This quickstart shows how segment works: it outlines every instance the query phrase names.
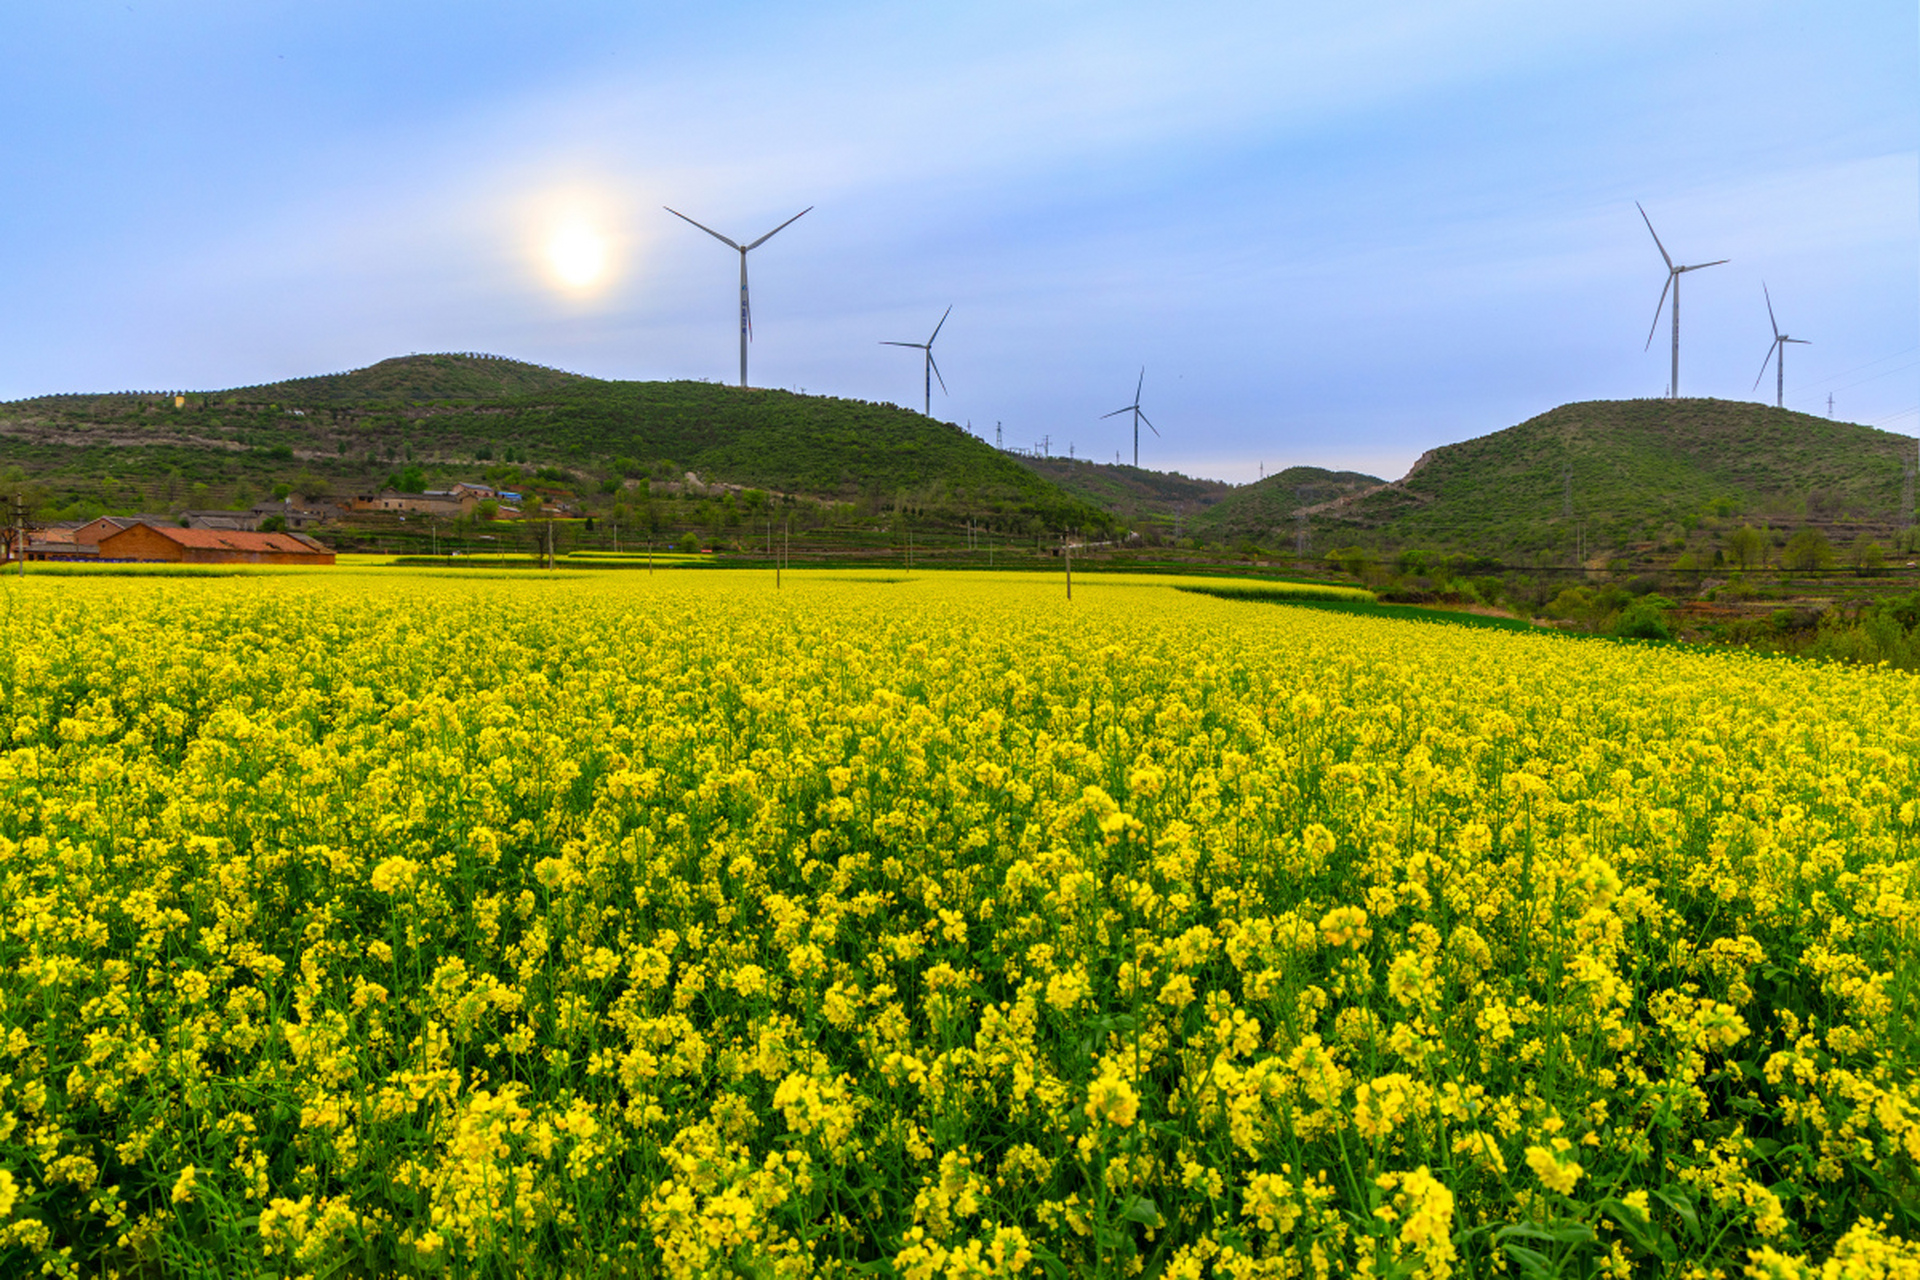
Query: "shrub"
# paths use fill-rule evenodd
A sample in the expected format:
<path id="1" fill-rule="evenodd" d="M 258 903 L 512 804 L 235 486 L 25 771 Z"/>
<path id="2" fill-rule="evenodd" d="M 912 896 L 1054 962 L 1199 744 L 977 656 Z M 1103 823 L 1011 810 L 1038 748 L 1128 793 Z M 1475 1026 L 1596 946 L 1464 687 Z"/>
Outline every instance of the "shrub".
<path id="1" fill-rule="evenodd" d="M 1671 601 L 1659 594 L 1647 594 L 1633 601 L 1614 616 L 1608 632 L 1616 637 L 1651 640 L 1671 641 L 1674 637 L 1670 616 L 1673 605 Z"/>

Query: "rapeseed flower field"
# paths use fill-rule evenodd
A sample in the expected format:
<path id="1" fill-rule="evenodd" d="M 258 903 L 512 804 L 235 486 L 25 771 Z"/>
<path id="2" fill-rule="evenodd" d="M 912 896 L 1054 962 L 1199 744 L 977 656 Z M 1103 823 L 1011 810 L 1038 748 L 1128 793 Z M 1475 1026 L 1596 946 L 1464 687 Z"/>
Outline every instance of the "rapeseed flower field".
<path id="1" fill-rule="evenodd" d="M 950 574 L 900 581 L 682 573 L 441 578 L 394 571 L 200 581 L 64 579 L 0 585 L 0 1273 L 98 1275 L 1066 1276 L 1915 1275 L 1920 1208 L 1917 688 L 1912 675 L 1346 617 L 1118 584 Z"/>

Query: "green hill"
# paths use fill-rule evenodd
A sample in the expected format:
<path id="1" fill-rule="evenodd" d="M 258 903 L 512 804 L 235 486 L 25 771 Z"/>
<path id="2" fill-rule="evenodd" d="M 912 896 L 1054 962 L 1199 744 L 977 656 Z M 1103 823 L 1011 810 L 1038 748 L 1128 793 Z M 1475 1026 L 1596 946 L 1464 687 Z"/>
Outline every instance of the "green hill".
<path id="1" fill-rule="evenodd" d="M 1309 466 L 1295 466 L 1268 476 L 1258 482 L 1233 489 L 1225 498 L 1196 517 L 1194 524 L 1197 533 L 1215 539 L 1283 540 L 1293 535 L 1300 507 L 1313 508 L 1384 484 L 1380 478 L 1352 471 L 1335 471 Z"/>
<path id="2" fill-rule="evenodd" d="M 1371 535 L 1367 541 L 1430 545 L 1507 557 L 1559 557 L 1579 539 L 1591 551 L 1649 543 L 1682 544 L 1703 525 L 1739 522 L 1885 529 L 1902 523 L 1903 473 L 1914 464 L 1915 441 L 1910 437 L 1753 403 L 1684 399 L 1585 402 L 1565 405 L 1506 430 L 1430 451 L 1402 480 L 1326 514 Z"/>
<path id="3" fill-rule="evenodd" d="M 448 400 L 487 401 L 544 393 L 563 387 L 596 380 L 572 373 L 497 356 L 463 353 L 394 357 L 363 369 L 235 389 L 221 394 L 225 399 L 299 406 L 351 406 L 375 403 L 408 404 Z"/>
<path id="4" fill-rule="evenodd" d="M 1179 473 L 1153 471 L 1123 464 L 1109 464 L 1058 457 L 1043 458 L 1018 455 L 1020 464 L 1076 497 L 1112 513 L 1130 523 L 1161 523 L 1171 527 L 1177 515 L 1186 524 L 1199 512 L 1235 493 L 1235 487 L 1227 482 L 1189 477 Z"/>
<path id="5" fill-rule="evenodd" d="M 623 493 L 637 479 L 679 480 L 689 470 L 703 479 L 822 499 L 997 520 L 1104 526 L 1107 516 L 959 428 L 891 405 L 697 382 L 609 382 L 492 357 L 428 355 L 391 360 L 351 373 L 224 391 L 168 395 L 60 396 L 0 404 L 0 488 L 28 486 L 42 515 L 233 505 L 257 499 L 281 483 L 314 494 L 370 491 L 411 467 L 427 488 L 487 474 L 504 484 L 568 488 L 583 497 Z"/>
<path id="6" fill-rule="evenodd" d="M 1315 547 L 1349 544 L 1375 549 L 1434 548 L 1527 563 L 1650 551 L 1710 550 L 1718 531 L 1746 523 L 1783 530 L 1808 526 L 1824 528 L 1835 542 L 1887 535 L 1903 524 L 1903 471 L 1913 467 L 1916 443 L 1911 437 L 1753 403 L 1684 399 L 1580 402 L 1562 406 L 1502 431 L 1429 450 L 1402 479 L 1384 485 L 1347 472 L 1334 477 L 1350 491 L 1333 496 L 1330 483 L 1310 492 L 1308 508 Z M 1195 522 L 1230 536 L 1283 541 L 1292 533 L 1298 501 L 1292 497 L 1294 470 L 1237 491 Z"/>

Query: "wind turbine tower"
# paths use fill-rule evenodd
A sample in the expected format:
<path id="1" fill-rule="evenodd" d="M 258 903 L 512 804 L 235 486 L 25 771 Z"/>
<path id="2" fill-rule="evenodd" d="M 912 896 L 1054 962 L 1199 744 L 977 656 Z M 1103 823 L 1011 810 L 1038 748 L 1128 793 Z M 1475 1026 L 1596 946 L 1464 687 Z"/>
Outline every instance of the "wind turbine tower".
<path id="1" fill-rule="evenodd" d="M 669 212 L 700 229 L 738 252 L 740 256 L 740 387 L 747 388 L 748 345 L 751 335 L 751 322 L 746 255 L 811 210 L 810 206 L 752 242 L 743 245 L 668 207 L 662 206 Z"/>
<path id="2" fill-rule="evenodd" d="M 1687 272 L 1723 264 L 1729 260 L 1719 260 L 1700 264 L 1676 266 L 1657 236 L 1643 207 L 1635 202 L 1668 268 L 1668 278 L 1656 307 L 1656 312 L 1646 345 L 1649 350 L 1651 339 L 1657 328 L 1661 311 L 1665 305 L 1668 289 L 1673 293 L 1672 316 L 1672 369 L 1669 387 L 1669 398 L 1678 399 L 1679 339 L 1679 313 L 1680 277 Z"/>
<path id="3" fill-rule="evenodd" d="M 1809 340 L 1793 338 L 1780 332 L 1770 304 L 1770 295 L 1763 281 L 1763 295 L 1766 300 L 1770 323 L 1774 334 L 1773 342 L 1754 383 L 1756 390 L 1769 361 L 1774 362 L 1776 369 L 1776 407 L 1784 407 L 1784 345 L 1789 343 L 1810 344 Z"/>
<path id="4" fill-rule="evenodd" d="M 925 358 L 923 371 L 925 383 L 924 415 L 930 417 L 930 393 L 933 380 L 938 377 L 944 393 L 949 394 L 932 355 L 932 346 L 951 311 L 951 304 L 942 317 L 929 339 L 923 343 L 888 341 L 881 341 L 880 345 L 893 345 L 922 350 Z"/>
<path id="5" fill-rule="evenodd" d="M 1157 429 L 1146 417 L 1140 407 L 1141 391 L 1144 381 L 1144 366 L 1136 387 L 1136 394 L 1131 404 L 1101 416 L 1104 419 L 1130 412 L 1133 416 L 1133 439 L 1134 449 L 1133 465 L 1138 469 L 1138 446 L 1139 442 L 1138 431 L 1139 425 L 1144 421 L 1157 438 Z"/>

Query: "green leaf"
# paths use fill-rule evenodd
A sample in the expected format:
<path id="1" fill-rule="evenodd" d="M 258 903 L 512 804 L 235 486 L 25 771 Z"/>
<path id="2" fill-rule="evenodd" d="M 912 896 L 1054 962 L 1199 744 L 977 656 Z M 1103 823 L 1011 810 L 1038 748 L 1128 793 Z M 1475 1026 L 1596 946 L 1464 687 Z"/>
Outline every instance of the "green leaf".
<path id="1" fill-rule="evenodd" d="M 1155 1203 L 1151 1198 L 1136 1195 L 1128 1198 L 1122 1205 L 1119 1215 L 1120 1220 L 1137 1223 L 1151 1228 L 1160 1228 L 1164 1223 Z"/>
<path id="2" fill-rule="evenodd" d="M 1557 1280 L 1557 1271 L 1545 1254 L 1514 1244 L 1506 1244 L 1502 1245 L 1507 1255 L 1519 1268 L 1522 1275 L 1530 1280 Z"/>
<path id="3" fill-rule="evenodd" d="M 1563 1244 L 1587 1243 L 1595 1239 L 1595 1234 L 1591 1227 L 1578 1223 L 1559 1226 L 1547 1226 L 1529 1223 L 1503 1227 L 1494 1233 L 1494 1240 L 1503 1241 L 1507 1236 Z"/>
<path id="4" fill-rule="evenodd" d="M 1610 1217 L 1641 1252 L 1671 1263 L 1678 1261 L 1678 1250 L 1665 1232 L 1654 1225 L 1646 1214 L 1623 1201 L 1610 1197 L 1600 1202 L 1599 1208 Z"/>
<path id="5" fill-rule="evenodd" d="M 1653 1195 L 1676 1213 L 1686 1226 L 1692 1239 L 1697 1243 L 1704 1243 L 1704 1237 L 1697 1214 L 1692 1205 L 1683 1195 L 1672 1194 L 1665 1190 L 1653 1191 Z"/>

